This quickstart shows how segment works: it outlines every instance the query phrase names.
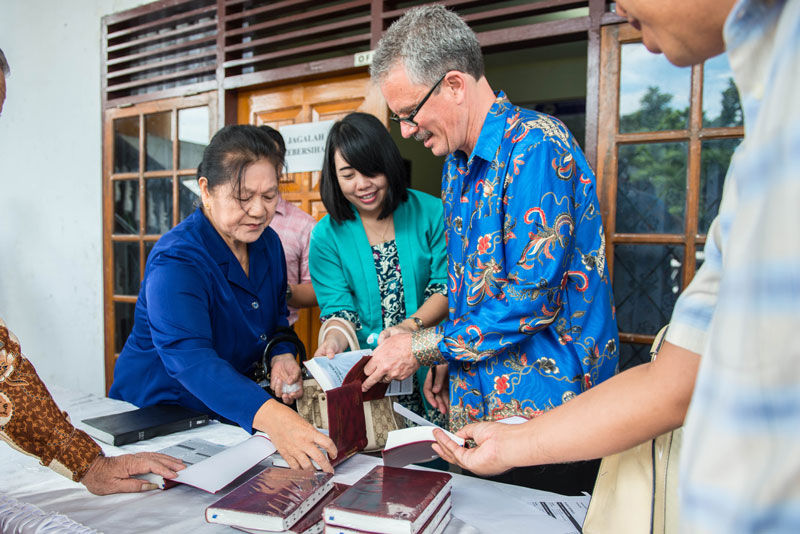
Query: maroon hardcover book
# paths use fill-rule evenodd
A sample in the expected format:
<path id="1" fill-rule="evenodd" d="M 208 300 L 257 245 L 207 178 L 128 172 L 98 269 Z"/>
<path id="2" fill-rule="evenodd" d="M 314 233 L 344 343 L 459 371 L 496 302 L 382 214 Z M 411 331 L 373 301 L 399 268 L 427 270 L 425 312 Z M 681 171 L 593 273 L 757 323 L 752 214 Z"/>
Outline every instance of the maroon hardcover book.
<path id="1" fill-rule="evenodd" d="M 450 491 L 447 496 L 439 505 L 420 530 L 418 534 L 440 534 L 443 532 L 450 520 L 451 510 L 451 502 Z M 375 532 L 365 531 L 331 525 L 325 525 L 325 534 L 376 534 Z"/>
<path id="2" fill-rule="evenodd" d="M 207 508 L 205 513 L 207 522 L 264 530 L 279 531 L 286 530 L 302 517 L 333 488 L 332 474 L 310 471 L 267 468 Z"/>
<path id="3" fill-rule="evenodd" d="M 290 529 L 276 532 L 242 527 L 234 527 L 240 530 L 254 534 L 264 533 L 275 534 L 318 534 L 322 533 L 324 529 L 323 516 L 324 507 L 350 487 L 348 484 L 334 483 L 333 489 L 326 494 L 310 511 L 293 525 Z"/>
<path id="4" fill-rule="evenodd" d="M 445 498 L 449 495 L 452 476 L 448 473 L 438 471 L 416 470 L 383 466 L 377 466 L 325 508 L 325 525 L 332 525 L 370 532 L 377 532 L 393 534 L 417 534 Z"/>
<path id="5" fill-rule="evenodd" d="M 343 381 L 343 385 L 348 383 L 355 382 L 360 386 L 367 378 L 364 368 L 372 356 L 363 356 L 348 372 Z M 363 401 L 366 402 L 382 398 L 385 396 L 389 386 L 387 383 L 379 382 L 370 388 L 367 392 L 363 393 Z"/>
<path id="6" fill-rule="evenodd" d="M 326 392 L 329 430 L 329 436 L 336 446 L 338 453 L 336 458 L 330 461 L 335 466 L 366 447 L 367 443 L 366 423 L 365 419 L 360 382 L 351 382 Z"/>

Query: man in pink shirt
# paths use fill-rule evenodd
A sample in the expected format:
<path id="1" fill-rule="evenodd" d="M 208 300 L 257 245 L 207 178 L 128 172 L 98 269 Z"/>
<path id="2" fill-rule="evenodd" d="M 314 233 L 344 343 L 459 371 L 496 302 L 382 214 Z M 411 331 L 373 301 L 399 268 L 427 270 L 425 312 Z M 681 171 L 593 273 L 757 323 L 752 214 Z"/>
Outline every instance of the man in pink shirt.
<path id="1" fill-rule="evenodd" d="M 308 256 L 310 235 L 316 221 L 313 217 L 279 195 L 279 198 L 274 217 L 269 226 L 278 233 L 284 249 L 287 271 L 287 300 L 290 314 L 288 320 L 291 326 L 298 320 L 298 308 L 312 307 L 317 305 L 316 297 L 312 285 L 308 264 L 309 260 Z"/>
<path id="2" fill-rule="evenodd" d="M 280 194 L 275 214 L 270 226 L 278 235 L 283 246 L 286 260 L 287 274 L 287 293 L 286 298 L 290 314 L 288 320 L 290 327 L 297 321 L 299 308 L 304 308 L 316 306 L 317 302 L 311 281 L 308 265 L 308 256 L 310 237 L 311 232 L 316 222 L 314 218 L 295 205 L 288 202 Z M 286 149 L 284 140 L 279 131 L 267 125 L 263 125 L 259 127 L 273 139 L 281 154 L 281 159 L 284 160 Z"/>

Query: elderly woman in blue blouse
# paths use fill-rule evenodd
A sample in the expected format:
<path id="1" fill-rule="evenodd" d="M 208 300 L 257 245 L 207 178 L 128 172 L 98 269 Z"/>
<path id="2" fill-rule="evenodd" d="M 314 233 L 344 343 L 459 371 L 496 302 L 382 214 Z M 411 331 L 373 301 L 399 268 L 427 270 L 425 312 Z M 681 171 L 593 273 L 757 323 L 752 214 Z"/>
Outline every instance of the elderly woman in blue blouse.
<path id="1" fill-rule="evenodd" d="M 358 341 L 360 348 L 374 347 L 377 341 L 400 329 L 411 331 L 437 324 L 447 316 L 446 277 L 446 257 L 442 219 L 443 206 L 439 199 L 407 188 L 407 173 L 398 149 L 384 125 L 374 116 L 362 113 L 351 113 L 333 126 L 328 137 L 320 187 L 322 202 L 329 213 L 312 230 L 309 257 L 310 273 L 321 311 L 320 345 L 315 355 L 330 355 L 349 350 L 348 338 Z M 414 379 L 413 395 L 400 398 L 400 402 L 420 415 L 426 415 L 419 385 L 427 378 L 422 373 Z M 428 416 L 435 417 L 432 409 Z"/>
<path id="2" fill-rule="evenodd" d="M 311 458 L 328 471 L 333 471 L 319 446 L 335 458 L 336 449 L 332 441 L 246 376 L 255 362 L 259 361 L 268 340 L 279 327 L 287 325 L 285 256 L 277 234 L 268 226 L 274 214 L 278 195 L 278 168 L 282 163 L 275 143 L 254 125 L 226 126 L 214 136 L 205 151 L 198 172 L 202 206 L 159 240 L 150 253 L 136 306 L 134 327 L 116 363 L 115 378 L 109 396 L 143 406 L 158 404 L 175 404 L 202 411 L 224 420 L 234 421 L 247 431 L 259 430 L 268 433 L 275 446 L 292 467 L 312 468 Z M 290 345 L 279 346 L 270 362 L 272 391 L 287 404 L 302 395 L 302 387 L 283 387 L 300 383 L 300 370 Z"/>

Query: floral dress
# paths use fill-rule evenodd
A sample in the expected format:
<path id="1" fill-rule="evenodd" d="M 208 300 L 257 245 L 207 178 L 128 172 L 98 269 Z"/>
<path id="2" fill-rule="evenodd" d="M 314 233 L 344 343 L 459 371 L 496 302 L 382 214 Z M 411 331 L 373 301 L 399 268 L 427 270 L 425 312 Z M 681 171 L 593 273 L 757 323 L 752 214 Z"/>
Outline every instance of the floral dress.
<path id="1" fill-rule="evenodd" d="M 371 246 L 380 293 L 383 324 L 384 329 L 397 325 L 407 318 L 405 303 L 403 283 L 397 247 L 395 240 L 391 240 Z M 421 393 L 421 388 L 415 372 L 413 376 L 413 383 L 412 394 L 398 397 L 398 402 L 405 407 L 441 426 L 446 426 L 447 422 L 444 416 L 436 410 L 426 406 Z M 361 330 L 362 324 L 356 312 L 347 310 L 341 310 L 320 318 L 323 323 L 334 316 L 351 322 L 357 330 Z M 436 293 L 446 295 L 446 284 L 432 283 L 426 287 L 424 295 L 425 301 Z"/>

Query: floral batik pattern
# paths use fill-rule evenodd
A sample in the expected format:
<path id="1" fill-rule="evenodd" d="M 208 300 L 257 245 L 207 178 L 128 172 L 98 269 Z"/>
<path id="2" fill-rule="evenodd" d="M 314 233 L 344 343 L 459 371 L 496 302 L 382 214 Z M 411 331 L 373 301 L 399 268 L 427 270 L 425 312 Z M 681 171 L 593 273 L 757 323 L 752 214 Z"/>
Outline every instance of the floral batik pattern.
<path id="1" fill-rule="evenodd" d="M 434 331 L 438 336 L 439 359 L 450 361 L 451 429 L 456 430 L 469 423 L 515 415 L 535 416 L 564 402 L 616 373 L 618 361 L 618 340 L 611 286 L 607 275 L 604 238 L 594 176 L 576 142 L 563 123 L 550 116 L 513 106 L 501 91 L 488 114 L 471 156 L 458 151 L 446 159 L 442 185 L 448 257 L 450 319 Z"/>
<path id="2" fill-rule="evenodd" d="M 372 253 L 376 271 L 381 300 L 382 317 L 384 328 L 394 326 L 406 319 L 406 313 L 404 289 L 400 267 L 399 256 L 395 240 L 391 240 L 372 246 Z M 421 388 L 415 372 L 413 376 L 412 394 L 398 396 L 397 400 L 403 406 L 441 426 L 446 423 L 443 416 L 436 410 L 426 410 L 421 393 Z M 444 292 L 447 288 L 442 284 L 433 284 L 436 288 L 428 286 L 425 291 L 426 299 L 436 292 Z"/>

